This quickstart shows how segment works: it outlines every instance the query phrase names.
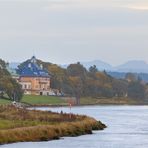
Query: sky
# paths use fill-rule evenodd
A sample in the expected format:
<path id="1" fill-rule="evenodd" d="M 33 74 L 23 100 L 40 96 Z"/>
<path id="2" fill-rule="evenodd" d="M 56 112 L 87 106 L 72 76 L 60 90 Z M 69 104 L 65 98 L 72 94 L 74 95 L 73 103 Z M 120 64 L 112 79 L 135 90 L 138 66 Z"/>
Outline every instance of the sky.
<path id="1" fill-rule="evenodd" d="M 145 60 L 148 64 L 148 0 L 0 0 L 0 58 L 10 62 L 21 62 L 29 58 L 34 55 L 38 58 L 52 63 L 61 64 L 71 63 L 81 61 L 101 60 L 109 63 L 113 65 L 118 65 L 129 60 Z"/>

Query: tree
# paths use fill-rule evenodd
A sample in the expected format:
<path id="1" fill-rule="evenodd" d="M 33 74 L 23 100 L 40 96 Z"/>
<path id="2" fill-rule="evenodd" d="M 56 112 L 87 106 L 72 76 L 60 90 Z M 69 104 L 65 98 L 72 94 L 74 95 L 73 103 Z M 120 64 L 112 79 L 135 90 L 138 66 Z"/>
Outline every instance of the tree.
<path id="1" fill-rule="evenodd" d="M 143 99 L 145 98 L 145 89 L 144 85 L 139 82 L 140 81 L 136 81 L 134 82 L 130 82 L 128 86 L 128 96 L 132 98 Z"/>
<path id="2" fill-rule="evenodd" d="M 2 69 L 6 69 L 7 64 L 5 62 L 5 60 L 4 62 L 1 58 L 0 61 L 0 68 Z"/>
<path id="3" fill-rule="evenodd" d="M 127 73 L 125 76 L 125 79 L 129 82 L 133 82 L 138 80 L 137 76 L 135 74 L 131 73 Z"/>
<path id="4" fill-rule="evenodd" d="M 21 88 L 21 85 L 17 83 L 15 79 L 13 79 L 8 71 L 7 71 L 5 62 L 2 60 L 0 60 L 0 66 L 1 64 L 0 69 L 0 88 L 2 98 L 5 92 L 9 98 L 14 101 L 20 101 L 23 95 L 23 92 Z"/>
<path id="5" fill-rule="evenodd" d="M 94 65 L 89 68 L 89 72 L 95 74 L 95 73 L 99 71 L 98 70 L 96 66 L 97 65 Z"/>
<path id="6" fill-rule="evenodd" d="M 82 78 L 83 78 L 87 75 L 87 71 L 85 67 L 78 62 L 79 63 L 74 64 L 70 64 L 67 68 L 67 74 L 70 76 L 78 76 Z"/>
<path id="7" fill-rule="evenodd" d="M 122 97 L 126 96 L 128 89 L 128 82 L 124 80 L 118 80 L 116 79 L 112 81 L 112 87 L 114 92 L 114 96 L 121 97 Z"/>
<path id="8" fill-rule="evenodd" d="M 76 76 L 70 76 L 69 79 L 70 85 L 72 88 L 74 95 L 76 98 L 76 104 L 79 105 L 80 105 L 80 98 L 82 93 L 83 85 L 80 77 Z"/>

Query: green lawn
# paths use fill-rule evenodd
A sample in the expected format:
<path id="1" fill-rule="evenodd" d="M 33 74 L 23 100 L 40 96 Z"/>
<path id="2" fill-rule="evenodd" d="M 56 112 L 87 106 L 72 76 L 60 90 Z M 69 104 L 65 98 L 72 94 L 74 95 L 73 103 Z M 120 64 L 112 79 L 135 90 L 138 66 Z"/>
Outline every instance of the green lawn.
<path id="1" fill-rule="evenodd" d="M 80 100 L 80 104 L 83 105 L 92 105 L 97 104 L 98 99 L 89 97 L 84 97 L 86 98 L 81 98 Z"/>
<path id="2" fill-rule="evenodd" d="M 1 99 L 0 97 L 0 105 L 10 104 L 12 102 L 10 101 L 5 99 Z"/>
<path id="3" fill-rule="evenodd" d="M 24 95 L 23 99 L 22 97 L 22 102 L 27 103 L 33 105 L 51 105 L 49 104 L 56 105 L 63 105 L 67 103 L 65 100 L 59 97 L 53 96 L 43 96 L 29 95 Z"/>

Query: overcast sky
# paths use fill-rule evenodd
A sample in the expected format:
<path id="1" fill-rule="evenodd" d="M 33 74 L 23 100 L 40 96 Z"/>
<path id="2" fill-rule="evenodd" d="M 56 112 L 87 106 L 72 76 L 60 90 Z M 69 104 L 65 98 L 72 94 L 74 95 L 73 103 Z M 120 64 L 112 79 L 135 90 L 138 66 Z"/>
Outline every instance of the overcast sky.
<path id="1" fill-rule="evenodd" d="M 33 55 L 43 60 L 59 64 L 69 63 L 78 61 L 103 60 L 113 65 L 117 65 L 129 60 L 144 60 L 148 63 L 148 0 L 0 0 L 0 58 L 1 58 L 7 61 L 23 61 L 29 58 Z"/>

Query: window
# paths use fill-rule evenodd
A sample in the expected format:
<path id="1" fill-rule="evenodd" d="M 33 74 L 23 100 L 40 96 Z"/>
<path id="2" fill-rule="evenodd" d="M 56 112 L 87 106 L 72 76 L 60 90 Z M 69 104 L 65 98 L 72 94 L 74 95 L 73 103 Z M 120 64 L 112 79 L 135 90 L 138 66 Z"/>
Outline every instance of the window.
<path id="1" fill-rule="evenodd" d="M 27 85 L 25 83 L 24 88 L 25 89 L 27 89 Z"/>
<path id="2" fill-rule="evenodd" d="M 31 85 L 28 85 L 28 89 L 31 89 Z"/>

